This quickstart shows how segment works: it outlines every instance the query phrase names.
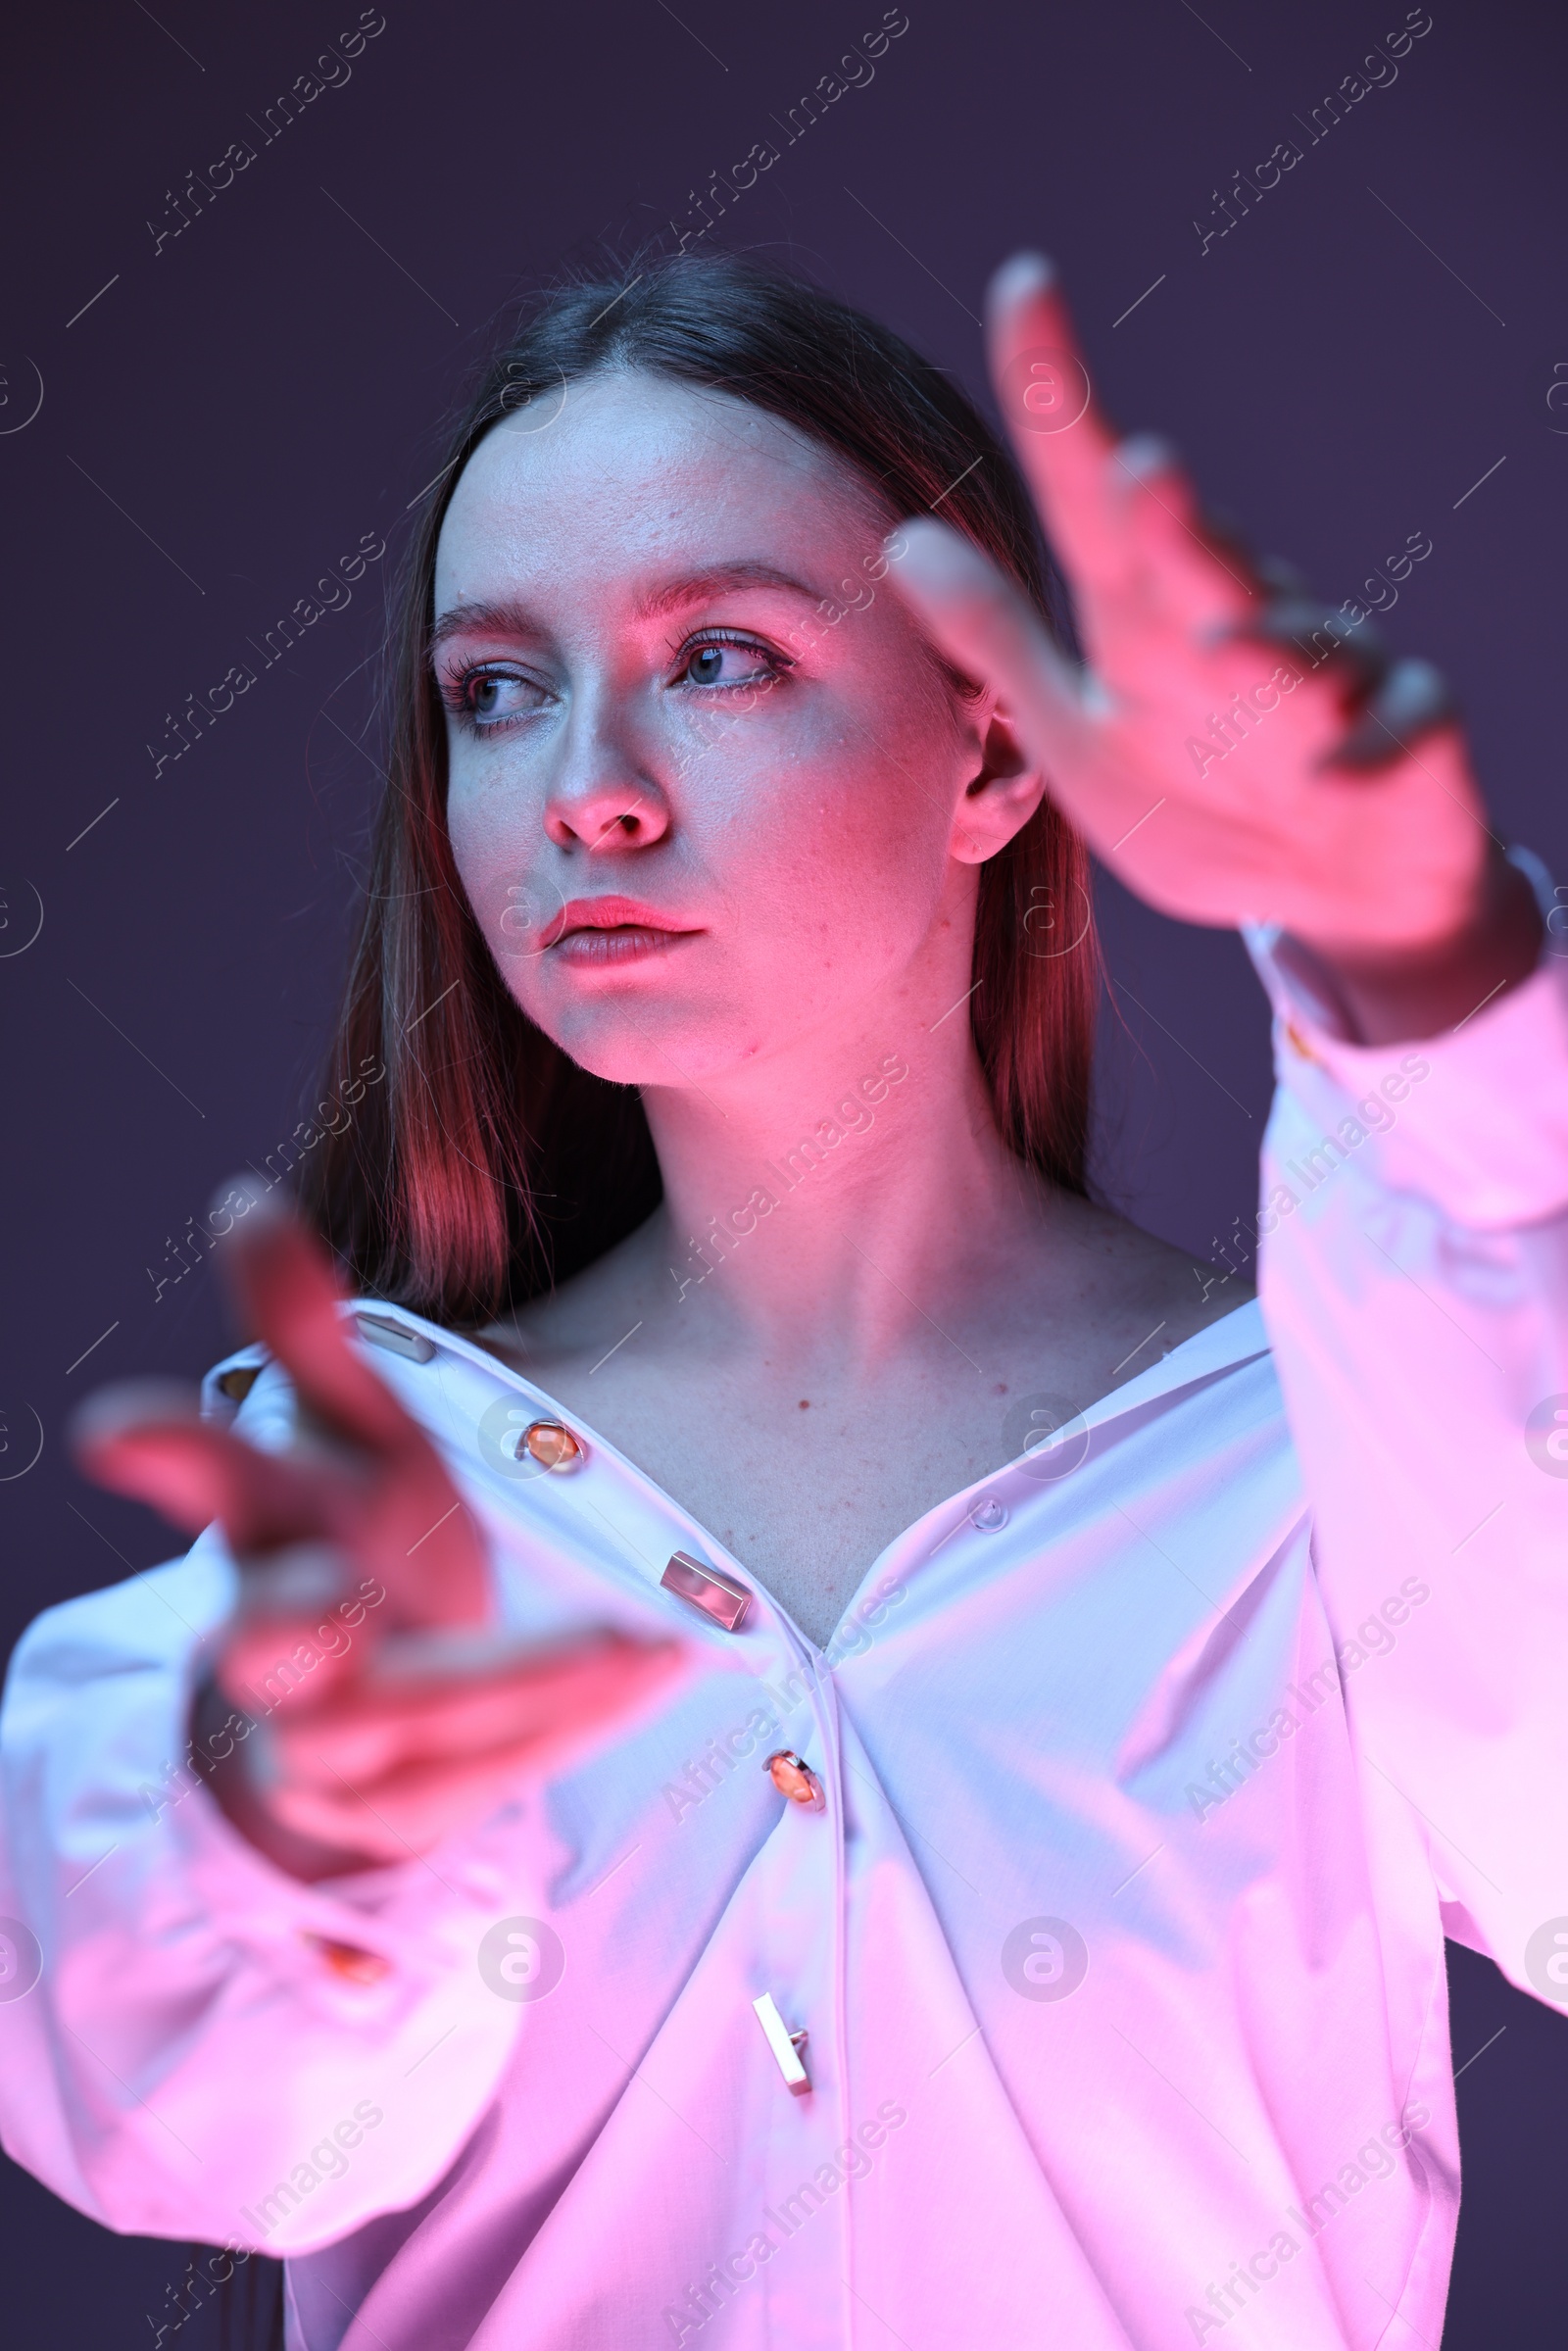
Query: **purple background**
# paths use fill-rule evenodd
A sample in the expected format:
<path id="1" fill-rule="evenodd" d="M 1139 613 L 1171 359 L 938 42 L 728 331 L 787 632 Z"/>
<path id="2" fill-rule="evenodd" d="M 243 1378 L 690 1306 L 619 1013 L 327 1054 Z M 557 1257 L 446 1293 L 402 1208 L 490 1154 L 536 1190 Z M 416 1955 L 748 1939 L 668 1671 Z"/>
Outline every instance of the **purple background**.
<path id="1" fill-rule="evenodd" d="M 718 224 L 723 240 L 791 258 L 893 323 L 981 391 L 974 317 L 988 269 L 1025 240 L 1058 256 L 1112 412 L 1174 437 L 1209 497 L 1340 598 L 1417 530 L 1434 542 L 1388 622 L 1394 644 L 1437 659 L 1459 688 L 1499 826 L 1568 873 L 1568 831 L 1557 787 L 1563 577 L 1552 548 L 1568 473 L 1565 308 L 1562 298 L 1564 24 L 1549 7 L 1435 8 L 1399 73 L 1312 145 L 1300 121 L 1405 14 L 1365 0 L 1110 0 L 1010 10 L 991 0 L 908 0 L 910 23 L 875 70 L 790 146 L 777 121 L 881 15 L 880 1 L 735 12 L 699 0 L 556 8 L 393 1 L 351 73 L 266 145 L 258 119 L 359 14 L 352 3 L 224 11 L 190 0 L 95 2 L 16 27 L 1 159 L 12 269 L 0 321 L 8 695 L 0 985 L 8 1035 L 0 1482 L 6 1643 L 39 1607 L 162 1558 L 173 1545 L 150 1515 L 81 1486 L 64 1460 L 64 1417 L 93 1382 L 141 1369 L 194 1375 L 225 1347 L 222 1303 L 206 1264 L 154 1298 L 171 1244 L 223 1177 L 273 1152 L 300 1115 L 337 976 L 376 779 L 368 679 L 388 561 L 176 762 L 149 757 L 189 691 L 211 687 L 366 532 L 396 540 L 433 467 L 431 425 L 511 297 L 564 258 L 662 232 L 710 177 L 771 138 L 781 159 Z M 1155 1230 L 1208 1254 L 1250 1208 L 1267 1079 L 1263 1004 L 1236 940 L 1164 922 L 1105 883 L 1101 906 L 1122 1017 L 1108 1028 L 1104 1173 L 1111 1196 Z M 1560 2317 L 1568 2031 L 1468 1953 L 1452 1962 L 1467 2187 L 1446 2351 L 1479 2351 Z M 15 2347 L 147 2342 L 185 2256 L 172 2245 L 113 2238 L 9 2170 L 0 2328 Z M 1217 224 L 1212 192 L 1290 138 L 1306 151 L 1275 191 L 1204 253 L 1193 220 Z M 260 151 L 227 190 L 155 253 L 170 193 L 242 138 Z M 166 2338 L 193 2351 L 215 2339 L 210 2315 Z"/>

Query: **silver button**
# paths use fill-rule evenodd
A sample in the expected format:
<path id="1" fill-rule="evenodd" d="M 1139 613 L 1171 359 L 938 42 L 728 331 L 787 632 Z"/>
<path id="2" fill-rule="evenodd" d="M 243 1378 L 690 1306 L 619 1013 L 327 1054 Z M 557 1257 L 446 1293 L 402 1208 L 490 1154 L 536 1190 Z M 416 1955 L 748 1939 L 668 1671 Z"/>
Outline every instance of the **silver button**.
<path id="1" fill-rule="evenodd" d="M 431 1362 L 436 1353 L 435 1346 L 424 1336 L 396 1321 L 382 1317 L 359 1313 L 354 1318 L 363 1340 L 409 1359 L 421 1363 Z"/>
<path id="2" fill-rule="evenodd" d="M 753 1595 L 749 1590 L 719 1570 L 702 1562 L 679 1550 L 671 1556 L 660 1581 L 662 1586 L 729 1632 L 737 1631 L 746 1616 Z"/>
<path id="3" fill-rule="evenodd" d="M 806 2031 L 790 2033 L 771 1995 L 765 1993 L 754 2001 L 754 2008 L 784 2080 L 794 2095 L 808 2094 L 812 2086 L 800 2053 L 808 2038 Z"/>
<path id="4" fill-rule="evenodd" d="M 994 1496 L 987 1496 L 971 1512 L 971 1521 L 977 1530 L 988 1533 L 999 1530 L 1007 1523 L 1009 1514 L 1005 1506 Z"/>

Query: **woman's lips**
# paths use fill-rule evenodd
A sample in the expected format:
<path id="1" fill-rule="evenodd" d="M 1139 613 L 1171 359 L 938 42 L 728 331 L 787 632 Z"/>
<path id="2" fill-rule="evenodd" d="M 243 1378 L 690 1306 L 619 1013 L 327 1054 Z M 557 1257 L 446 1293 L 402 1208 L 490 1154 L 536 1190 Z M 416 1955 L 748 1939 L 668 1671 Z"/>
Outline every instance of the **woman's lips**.
<path id="1" fill-rule="evenodd" d="M 698 934 L 694 928 L 679 925 L 642 903 L 614 897 L 566 903 L 546 930 L 540 946 L 556 957 L 580 966 L 618 964 L 664 953 Z"/>
<path id="2" fill-rule="evenodd" d="M 618 964 L 665 953 L 697 935 L 695 931 L 678 931 L 641 924 L 575 927 L 563 933 L 551 952 L 556 959 L 582 966 Z"/>

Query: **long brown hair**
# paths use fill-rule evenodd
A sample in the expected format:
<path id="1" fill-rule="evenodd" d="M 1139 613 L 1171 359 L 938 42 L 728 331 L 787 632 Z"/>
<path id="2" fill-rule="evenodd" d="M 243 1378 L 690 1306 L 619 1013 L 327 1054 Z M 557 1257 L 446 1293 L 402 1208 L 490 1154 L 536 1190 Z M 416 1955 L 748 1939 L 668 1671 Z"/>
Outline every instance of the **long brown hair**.
<path id="1" fill-rule="evenodd" d="M 375 828 L 368 892 L 325 1086 L 352 1099 L 356 1075 L 382 1062 L 386 1077 L 364 1092 L 353 1120 L 313 1152 L 301 1191 L 306 1208 L 360 1287 L 446 1322 L 479 1321 L 582 1268 L 640 1224 L 661 1199 L 660 1175 L 639 1092 L 581 1070 L 524 1015 L 511 996 L 466 898 L 446 827 L 446 734 L 428 660 L 437 539 L 456 479 L 482 437 L 502 416 L 602 367 L 639 368 L 738 397 L 790 422 L 852 466 L 893 521 L 931 510 L 970 537 L 1020 584 L 1058 636 L 1063 626 L 1032 507 L 1011 458 L 952 379 L 888 329 L 813 285 L 733 255 L 683 253 L 559 287 L 532 300 L 454 418 L 443 465 L 405 555 L 389 657 L 388 785 Z M 1084 845 L 1050 802 L 981 869 L 969 1016 L 1001 1132 L 1015 1152 L 1057 1186 L 1083 1194 L 1099 968 Z"/>

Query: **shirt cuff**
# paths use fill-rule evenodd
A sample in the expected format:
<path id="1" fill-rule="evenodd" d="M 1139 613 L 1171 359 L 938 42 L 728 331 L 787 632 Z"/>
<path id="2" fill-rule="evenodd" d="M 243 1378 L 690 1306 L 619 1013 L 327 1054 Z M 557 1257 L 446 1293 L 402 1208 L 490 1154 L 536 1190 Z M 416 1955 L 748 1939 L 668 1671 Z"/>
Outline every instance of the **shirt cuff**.
<path id="1" fill-rule="evenodd" d="M 1282 1098 L 1275 1108 L 1271 1176 L 1289 1184 L 1292 1153 L 1311 1190 L 1314 1174 L 1351 1154 L 1381 1189 L 1430 1200 L 1456 1221 L 1478 1229 L 1505 1229 L 1548 1219 L 1568 1209 L 1568 939 L 1551 926 L 1556 903 L 1549 875 L 1529 851 L 1509 855 L 1530 876 L 1547 923 L 1535 973 L 1450 1030 L 1406 1044 L 1361 1046 L 1341 1035 L 1336 1014 L 1280 956 L 1280 926 L 1249 925 L 1242 934 L 1273 1006 L 1275 1066 Z"/>

